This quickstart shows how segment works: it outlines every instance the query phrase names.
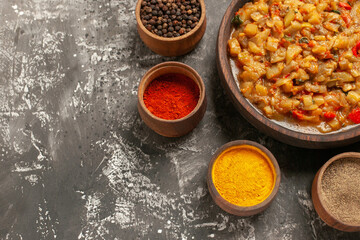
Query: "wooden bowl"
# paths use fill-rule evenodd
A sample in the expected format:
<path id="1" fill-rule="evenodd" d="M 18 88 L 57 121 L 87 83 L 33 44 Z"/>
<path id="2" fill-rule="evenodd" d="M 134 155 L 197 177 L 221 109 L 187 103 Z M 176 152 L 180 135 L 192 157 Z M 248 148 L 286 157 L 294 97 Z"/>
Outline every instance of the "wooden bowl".
<path id="1" fill-rule="evenodd" d="M 187 65 L 179 62 L 164 62 L 152 67 L 143 77 L 139 85 L 138 92 L 138 110 L 141 117 L 145 124 L 160 135 L 168 137 L 177 137 L 185 135 L 194 129 L 202 119 L 206 111 L 207 101 L 206 99 L 205 86 L 201 77 L 194 69 Z M 153 79 L 168 73 L 177 73 L 182 74 L 190 78 L 198 85 L 200 94 L 198 103 L 191 113 L 181 119 L 171 120 L 167 120 L 157 117 L 148 110 L 143 100 L 144 91 Z"/>
<path id="2" fill-rule="evenodd" d="M 320 168 L 315 177 L 312 184 L 312 200 L 316 211 L 322 220 L 329 226 L 339 230 L 349 232 L 353 232 L 360 231 L 360 225 L 350 225 L 341 221 L 333 216 L 332 213 L 326 210 L 323 203 L 324 201 L 324 197 L 321 191 L 320 192 L 322 180 L 325 171 L 329 166 L 331 164 L 335 161 L 345 158 L 355 158 L 360 160 L 360 153 L 354 152 L 347 152 L 345 153 L 339 154 L 335 156 L 329 160 Z"/>
<path id="3" fill-rule="evenodd" d="M 270 151 L 266 148 L 258 143 L 246 140 L 237 140 L 228 143 L 222 146 L 216 151 L 211 160 L 209 164 L 207 176 L 207 183 L 210 194 L 217 205 L 225 211 L 231 214 L 239 216 L 249 216 L 257 214 L 265 210 L 271 203 L 278 192 L 280 183 L 281 175 L 280 169 L 276 159 Z M 240 146 L 242 145 L 248 145 L 253 146 L 257 148 L 267 155 L 271 162 L 274 168 L 276 176 L 275 183 L 274 187 L 270 195 L 262 202 L 254 206 L 244 207 L 233 204 L 224 199 L 219 193 L 214 184 L 212 174 L 212 169 L 216 159 L 217 159 L 220 154 L 229 148 L 235 146 Z"/>
<path id="4" fill-rule="evenodd" d="M 136 18 L 137 24 L 137 29 L 140 37 L 147 47 L 148 47 L 154 52 L 161 55 L 166 56 L 178 56 L 183 55 L 189 52 L 194 49 L 197 44 L 202 38 L 205 32 L 206 26 L 206 12 L 204 0 L 199 0 L 201 7 L 201 16 L 199 22 L 196 27 L 189 32 L 181 36 L 172 38 L 161 37 L 147 30 L 141 21 L 140 13 L 141 5 L 142 0 L 138 0 L 135 11 Z"/>
<path id="5" fill-rule="evenodd" d="M 219 28 L 217 43 L 217 68 L 223 85 L 227 93 L 238 110 L 246 120 L 247 120 L 255 127 L 262 132 L 278 140 L 287 144 L 299 147 L 315 149 L 337 147 L 347 145 L 360 140 L 360 125 L 352 126 L 345 129 L 326 134 L 316 133 L 306 133 L 305 129 L 300 127 L 291 127 L 284 126 L 270 119 L 265 116 L 243 96 L 239 89 L 237 81 L 232 72 L 227 50 L 227 42 L 230 37 L 231 31 L 231 20 L 237 10 L 245 4 L 248 0 L 232 0 L 223 18 Z"/>

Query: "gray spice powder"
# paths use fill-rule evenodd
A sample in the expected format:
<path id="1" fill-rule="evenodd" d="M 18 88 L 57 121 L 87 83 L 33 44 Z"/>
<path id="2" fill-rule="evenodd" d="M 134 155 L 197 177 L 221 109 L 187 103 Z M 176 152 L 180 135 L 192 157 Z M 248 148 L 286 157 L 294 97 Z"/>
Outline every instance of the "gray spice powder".
<path id="1" fill-rule="evenodd" d="M 345 158 L 336 161 L 329 165 L 325 171 L 321 183 L 321 192 L 324 196 L 323 203 L 326 210 L 339 220 L 347 224 L 356 225 L 360 225 L 360 159 L 352 158 Z"/>

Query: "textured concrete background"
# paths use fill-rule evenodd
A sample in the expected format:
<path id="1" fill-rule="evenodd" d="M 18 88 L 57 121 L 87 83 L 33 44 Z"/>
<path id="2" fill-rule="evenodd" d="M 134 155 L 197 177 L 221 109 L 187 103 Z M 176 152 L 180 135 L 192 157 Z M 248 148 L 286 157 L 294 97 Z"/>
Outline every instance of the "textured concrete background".
<path id="1" fill-rule="evenodd" d="M 292 147 L 274 140 L 260 133 L 240 116 L 229 101 L 220 84 L 215 65 L 215 46 L 218 26 L 230 0 L 206 0 L 208 26 L 204 37 L 196 49 L 188 55 L 177 58 L 164 58 L 153 53 L 143 45 L 137 33 L 134 13 L 136 0 L 0 0 L 0 239 L 28 240 L 39 239 L 270 239 L 360 239 L 360 233 L 344 233 L 327 227 L 319 218 L 314 210 L 310 196 L 311 183 L 315 173 L 324 162 L 335 154 L 346 151 L 360 151 L 360 143 L 339 149 L 319 150 L 308 150 Z M 209 195 L 206 184 L 206 170 L 211 156 L 222 144 L 235 139 L 249 139 L 263 144 L 277 157 L 283 175 L 279 193 L 270 208 L 257 216 L 242 218 L 227 214 L 216 206 Z M 204 79 L 208 98 L 208 108 L 204 118 L 198 127 L 188 135 L 180 138 L 170 139 L 159 136 L 146 127 L 139 117 L 136 107 L 137 86 L 144 73 L 155 64 L 168 60 L 182 61 L 195 68 Z"/>

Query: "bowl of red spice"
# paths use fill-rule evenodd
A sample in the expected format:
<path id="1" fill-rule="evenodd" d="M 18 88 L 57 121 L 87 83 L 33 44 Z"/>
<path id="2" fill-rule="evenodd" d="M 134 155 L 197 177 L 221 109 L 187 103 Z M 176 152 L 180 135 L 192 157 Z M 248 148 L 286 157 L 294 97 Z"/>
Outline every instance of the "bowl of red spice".
<path id="1" fill-rule="evenodd" d="M 138 90 L 138 110 L 141 117 L 145 124 L 157 133 L 163 136 L 170 137 L 180 137 L 192 131 L 199 123 L 205 114 L 207 103 L 206 99 L 205 86 L 201 77 L 194 69 L 187 65 L 179 62 L 164 62 L 153 67 L 145 74 L 140 82 Z"/>
<path id="2" fill-rule="evenodd" d="M 263 146 L 255 142 L 246 140 L 236 140 L 228 143 L 219 148 L 213 156 L 209 164 L 207 178 L 207 182 L 210 194 L 217 205 L 225 211 L 231 214 L 239 216 L 249 216 L 257 214 L 263 211 L 268 207 L 274 199 L 278 191 L 280 183 L 281 175 L 277 161 L 271 152 Z"/>
<path id="3" fill-rule="evenodd" d="M 187 53 L 194 49 L 197 44 L 202 38 L 205 32 L 206 26 L 206 13 L 204 0 L 138 0 L 135 11 L 135 14 L 137 22 L 137 29 L 141 39 L 151 50 L 158 54 L 165 56 L 179 56 Z"/>
<path id="4" fill-rule="evenodd" d="M 335 156 L 329 160 L 320 168 L 315 177 L 312 186 L 312 198 L 315 210 L 323 221 L 329 226 L 342 231 L 351 232 L 355 232 L 360 231 L 360 153 L 354 152 L 347 152 Z"/>

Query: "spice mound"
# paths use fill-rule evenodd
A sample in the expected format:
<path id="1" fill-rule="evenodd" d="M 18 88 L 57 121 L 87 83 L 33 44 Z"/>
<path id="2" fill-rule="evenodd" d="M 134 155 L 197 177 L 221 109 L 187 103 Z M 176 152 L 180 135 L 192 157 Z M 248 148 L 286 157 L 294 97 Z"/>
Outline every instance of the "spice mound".
<path id="1" fill-rule="evenodd" d="M 159 36 L 170 38 L 173 37 L 178 37 L 187 33 L 197 26 L 201 16 L 201 9 L 200 4 L 198 0 L 143 0 L 141 4 L 141 8 L 140 13 L 141 20 L 146 29 L 155 34 Z"/>
<path id="2" fill-rule="evenodd" d="M 323 196 L 322 202 L 325 208 L 331 215 L 345 224 L 354 225 L 360 225 L 360 159 L 356 158 L 345 158 L 343 159 L 337 160 L 328 166 L 324 173 L 321 183 L 321 192 Z"/>
<path id="3" fill-rule="evenodd" d="M 273 165 L 267 155 L 257 148 L 249 145 L 242 145 L 229 148 L 219 155 L 213 166 L 212 173 L 213 182 L 218 192 L 224 199 L 233 204 L 244 207 L 254 206 L 264 201 L 271 193 L 274 187 L 276 175 Z"/>
<path id="4" fill-rule="evenodd" d="M 150 112 L 156 116 L 163 119 L 169 120 L 173 120 L 182 118 L 188 115 L 196 106 L 199 100 L 200 94 L 198 85 L 194 81 L 188 77 L 184 75 L 176 73 L 169 73 L 161 76 L 153 80 L 148 86 L 144 92 L 143 98 L 145 105 Z"/>

